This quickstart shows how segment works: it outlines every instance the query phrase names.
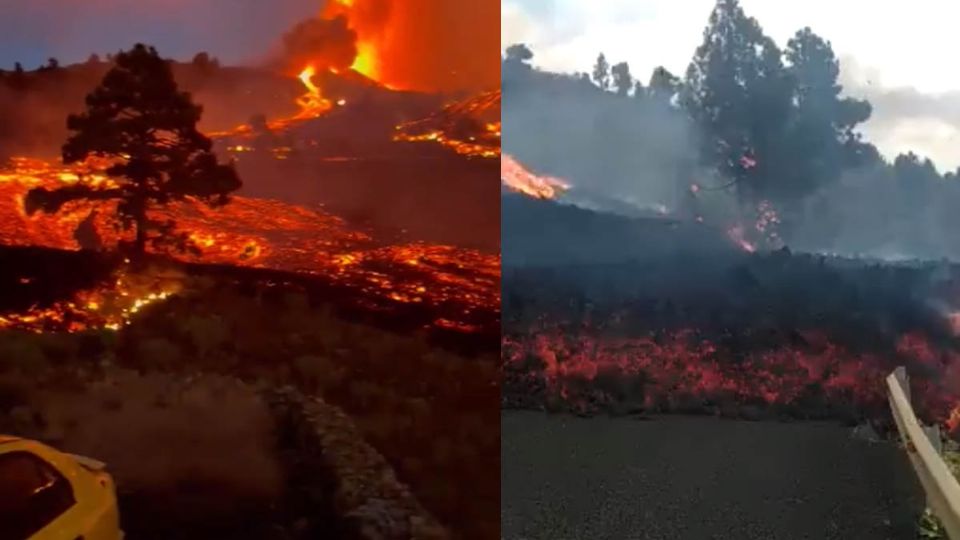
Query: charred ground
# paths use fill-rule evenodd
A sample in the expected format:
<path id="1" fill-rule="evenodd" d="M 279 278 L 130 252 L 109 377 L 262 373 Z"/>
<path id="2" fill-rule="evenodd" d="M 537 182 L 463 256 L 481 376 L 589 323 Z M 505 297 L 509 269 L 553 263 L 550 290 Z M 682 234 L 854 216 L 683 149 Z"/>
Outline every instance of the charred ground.
<path id="1" fill-rule="evenodd" d="M 883 421 L 888 413 L 882 379 L 896 366 L 905 364 L 913 377 L 915 401 L 928 420 L 947 421 L 958 400 L 953 364 L 959 346 L 948 307 L 936 301 L 956 290 L 960 268 L 949 263 L 923 262 L 896 264 L 780 251 L 753 255 L 731 247 L 707 250 L 702 247 L 723 238 L 701 226 L 701 242 L 689 242 L 691 231 L 664 221 L 631 219 L 570 208 L 546 201 L 504 201 L 505 223 L 521 219 L 540 222 L 539 234 L 505 240 L 503 287 L 504 336 L 503 340 L 504 404 L 510 406 L 570 409 L 586 412 L 669 411 L 755 417 L 870 419 Z M 597 263 L 598 243 L 564 231 L 590 231 L 602 222 L 608 247 Z M 531 260 L 518 255 L 539 254 Z M 510 215 L 522 207 L 522 216 Z"/>

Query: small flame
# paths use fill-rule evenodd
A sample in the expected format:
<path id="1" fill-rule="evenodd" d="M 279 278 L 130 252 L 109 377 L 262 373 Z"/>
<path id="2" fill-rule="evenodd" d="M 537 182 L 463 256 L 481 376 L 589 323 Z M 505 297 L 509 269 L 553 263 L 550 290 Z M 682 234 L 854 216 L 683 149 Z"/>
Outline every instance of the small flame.
<path id="1" fill-rule="evenodd" d="M 751 253 L 756 252 L 756 247 L 753 243 L 749 242 L 746 238 L 744 227 L 741 224 L 736 226 L 732 227 L 727 231 L 728 237 L 744 251 Z"/>

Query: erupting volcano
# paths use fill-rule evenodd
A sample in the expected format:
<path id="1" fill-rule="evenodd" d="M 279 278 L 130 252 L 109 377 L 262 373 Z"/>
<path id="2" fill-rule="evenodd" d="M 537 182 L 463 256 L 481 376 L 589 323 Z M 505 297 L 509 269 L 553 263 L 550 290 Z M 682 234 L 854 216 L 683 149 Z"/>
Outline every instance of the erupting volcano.
<path id="1" fill-rule="evenodd" d="M 470 331 L 476 328 L 475 313 L 497 311 L 499 257 L 485 251 L 418 240 L 403 242 L 379 240 L 372 231 L 357 227 L 318 206 L 316 197 L 305 206 L 289 195 L 280 200 L 240 195 L 224 208 L 213 210 L 189 202 L 168 205 L 154 212 L 151 219 L 174 221 L 186 233 L 190 251 L 173 254 L 180 259 L 309 273 L 357 288 L 357 292 L 397 303 L 436 307 L 436 326 Z M 414 51 L 395 39 L 395 24 L 418 25 L 404 4 L 358 0 L 329 1 L 317 18 L 302 22 L 285 36 L 285 76 L 300 83 L 302 92 L 294 101 L 297 110 L 291 114 L 244 123 L 230 130 L 210 132 L 217 145 L 246 164 L 245 154 L 265 149 L 272 160 L 291 160 L 296 155 L 300 164 L 312 154 L 327 156 L 339 136 L 350 137 L 350 133 L 333 132 L 324 145 L 308 134 L 341 122 L 331 112 L 341 108 L 343 114 L 370 114 L 352 102 L 380 103 L 375 113 L 389 119 L 396 102 L 403 108 L 406 98 L 400 89 L 442 90 L 387 66 L 400 62 Z M 91 230 L 98 249 L 109 249 L 125 237 L 113 226 L 114 205 L 91 201 L 70 202 L 60 214 L 27 216 L 23 207 L 28 189 L 53 189 L 67 185 L 108 186 L 111 181 L 104 173 L 110 162 L 93 158 L 67 167 L 45 158 L 15 157 L 0 173 L 0 245 L 37 246 L 71 250 L 82 247 L 79 228 Z M 449 103 L 420 121 L 383 124 L 381 139 L 400 148 L 402 142 L 429 141 L 441 143 L 454 156 L 496 157 L 499 153 L 499 91 L 492 91 Z M 108 291 L 86 291 L 56 309 L 6 315 L 2 321 L 8 326 L 45 328 L 64 311 L 89 312 L 79 319 L 99 320 L 98 326 L 117 327 L 123 317 L 92 317 L 104 302 L 88 298 L 104 296 Z M 323 157 L 333 165 L 347 161 L 361 161 L 380 150 L 359 147 L 353 155 Z M 248 189 L 262 194 L 258 177 L 247 179 Z M 423 98 L 409 98 L 415 103 L 440 101 L 425 93 Z M 348 127 L 368 121 L 365 116 Z"/>
<path id="2" fill-rule="evenodd" d="M 329 0 L 320 13 L 318 19 L 329 21 L 342 17 L 355 36 L 353 47 L 355 55 L 349 64 L 352 69 L 390 88 L 427 92 L 474 91 L 499 87 L 499 69 L 496 58 L 482 52 L 495 48 L 498 36 L 482 30 L 499 26 L 499 5 L 495 2 L 454 3 L 441 0 L 409 0 L 402 2 L 386 0 Z"/>
<path id="3" fill-rule="evenodd" d="M 493 179 L 499 148 L 499 71 L 494 53 L 499 2 L 336 0 L 305 2 L 200 3 L 134 2 L 119 21 L 109 5 L 57 6 L 55 0 L 26 17 L 48 19 L 67 12 L 68 22 L 117 52 L 91 54 L 81 38 L 38 69 L 0 69 L 0 410 L 0 434 L 48 441 L 117 464 L 110 508 L 129 538 L 361 537 L 371 531 L 390 537 L 488 539 L 498 531 L 498 446 L 496 354 L 500 332 L 499 192 Z M 167 445 L 167 462 L 142 464 L 142 443 L 162 439 L 188 443 Z M 111 27 L 129 24 L 120 34 L 150 41 L 118 43 Z M 241 404 L 219 391 L 228 387 L 243 395 Z M 107 30 L 85 28 L 80 13 Z M 55 533 L 89 538 L 89 529 Z M 22 529 L 2 522 L 0 536 Z M 129 437 L 131 424 L 149 435 Z M 193 400 L 210 416 L 197 416 Z"/>

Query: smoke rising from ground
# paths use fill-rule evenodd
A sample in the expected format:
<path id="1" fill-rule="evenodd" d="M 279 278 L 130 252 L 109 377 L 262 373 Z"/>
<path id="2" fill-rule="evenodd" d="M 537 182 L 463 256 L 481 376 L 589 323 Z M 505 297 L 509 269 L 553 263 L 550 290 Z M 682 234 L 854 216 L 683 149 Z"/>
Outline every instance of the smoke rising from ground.
<path id="1" fill-rule="evenodd" d="M 639 208 L 647 214 L 659 212 L 686 220 L 698 218 L 708 225 L 728 231 L 739 229 L 756 248 L 775 248 L 785 245 L 794 250 L 888 259 L 960 259 L 960 219 L 955 210 L 960 203 L 960 177 L 923 156 L 907 154 L 885 161 L 877 152 L 887 141 L 873 139 L 871 129 L 862 130 L 868 156 L 859 165 L 842 166 L 838 179 L 822 182 L 811 194 L 758 204 L 736 200 L 736 183 L 698 165 L 699 139 L 706 137 L 687 118 L 684 112 L 657 102 L 653 97 L 619 96 L 610 91 L 604 92 L 584 76 L 549 73 L 508 62 L 504 62 L 505 153 L 513 155 L 535 172 L 564 178 L 574 186 L 564 200 L 588 208 L 627 215 Z M 869 75 L 847 85 L 845 95 L 867 99 L 877 112 L 871 126 L 887 133 L 895 128 L 916 129 L 918 138 L 930 135 L 917 126 L 938 125 L 951 130 L 960 125 L 960 100 L 950 93 L 932 97 L 908 88 L 887 88 L 869 83 Z M 776 212 L 778 222 L 758 234 L 759 221 L 766 208 Z M 803 156 L 803 148 L 788 149 L 793 156 Z M 695 194 L 690 188 L 693 183 L 700 188 Z"/>

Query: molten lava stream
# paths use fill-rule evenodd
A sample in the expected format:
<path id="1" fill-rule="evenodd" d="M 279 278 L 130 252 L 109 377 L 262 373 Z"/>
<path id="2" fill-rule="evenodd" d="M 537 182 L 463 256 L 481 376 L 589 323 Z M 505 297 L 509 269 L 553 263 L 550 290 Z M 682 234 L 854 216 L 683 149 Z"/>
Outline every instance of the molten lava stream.
<path id="1" fill-rule="evenodd" d="M 500 89 L 483 93 L 462 101 L 450 103 L 434 114 L 424 119 L 408 122 L 396 126 L 395 141 L 410 142 L 428 142 L 440 144 L 462 155 L 471 157 L 496 158 L 501 155 Z M 465 126 L 473 126 L 466 131 Z"/>
<path id="2" fill-rule="evenodd" d="M 775 348 L 730 352 L 687 329 L 646 337 L 605 337 L 585 326 L 574 332 L 548 323 L 524 333 L 505 333 L 501 343 L 505 396 L 528 396 L 532 389 L 544 388 L 546 393 L 541 399 L 558 396 L 574 407 L 604 407 L 624 398 L 623 389 L 634 388 L 646 407 L 687 400 L 715 403 L 735 402 L 798 406 L 807 403 L 851 404 L 873 412 L 886 411 L 885 377 L 900 363 L 916 366 L 912 373 L 935 373 L 924 378 L 912 377 L 914 404 L 920 414 L 955 429 L 960 422 L 960 352 L 938 350 L 921 334 L 902 335 L 894 350 L 885 355 L 855 352 L 826 340 L 803 346 L 784 345 Z M 813 330 L 802 333 L 815 337 L 823 333 Z M 814 387 L 821 395 L 809 394 Z"/>
<path id="3" fill-rule="evenodd" d="M 427 306 L 461 306 L 459 313 L 467 318 L 476 310 L 495 312 L 499 307 L 499 257 L 470 249 L 418 243 L 383 247 L 366 234 L 353 230 L 340 218 L 321 211 L 270 200 L 235 196 L 226 207 L 215 209 L 191 202 L 174 204 L 153 213 L 155 218 L 175 220 L 179 230 L 187 231 L 200 257 L 184 253 L 172 254 L 182 259 L 316 274 L 391 302 L 421 304 Z M 91 163 L 70 167 L 38 159 L 14 158 L 11 169 L 0 171 L 0 245 L 37 246 L 73 250 L 79 247 L 74 235 L 78 225 L 91 216 L 95 204 L 81 201 L 68 204 L 56 215 L 37 214 L 28 218 L 24 211 L 23 201 L 27 191 L 35 187 L 51 188 L 78 181 L 81 175 L 95 183 L 110 183 L 100 172 L 103 164 Z M 115 245 L 124 236 L 113 228 L 111 205 L 101 203 L 93 220 L 105 246 Z M 63 309 L 82 310 L 87 303 L 80 297 Z M 114 318 L 102 324 L 116 326 L 119 322 Z"/>

